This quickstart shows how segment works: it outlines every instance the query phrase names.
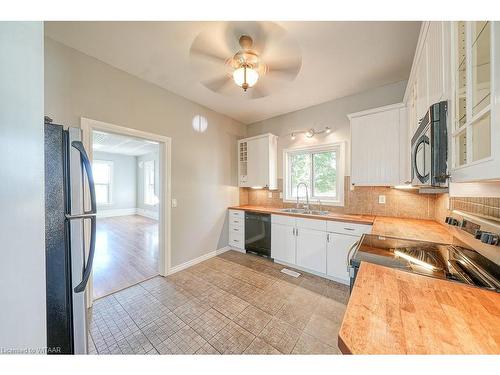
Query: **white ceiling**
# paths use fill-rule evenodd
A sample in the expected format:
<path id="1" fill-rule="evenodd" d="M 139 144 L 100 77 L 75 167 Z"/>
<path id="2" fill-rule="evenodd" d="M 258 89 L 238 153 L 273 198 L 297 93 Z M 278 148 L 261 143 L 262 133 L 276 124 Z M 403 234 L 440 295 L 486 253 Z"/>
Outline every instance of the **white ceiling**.
<path id="1" fill-rule="evenodd" d="M 137 138 L 102 132 L 100 131 L 93 131 L 92 140 L 93 151 L 94 151 L 133 156 L 139 156 L 159 151 L 159 146 L 157 142 L 149 141 Z"/>
<path id="2" fill-rule="evenodd" d="M 302 58 L 302 67 L 296 78 L 268 96 L 256 99 L 247 99 L 242 93 L 232 96 L 218 94 L 203 86 L 190 61 L 190 47 L 197 35 L 210 29 L 214 29 L 214 38 L 221 38 L 219 31 L 226 22 L 45 22 L 45 31 L 47 36 L 118 68 L 244 123 L 251 123 L 398 81 L 408 79 L 419 33 L 420 22 L 277 22 L 298 44 Z"/>

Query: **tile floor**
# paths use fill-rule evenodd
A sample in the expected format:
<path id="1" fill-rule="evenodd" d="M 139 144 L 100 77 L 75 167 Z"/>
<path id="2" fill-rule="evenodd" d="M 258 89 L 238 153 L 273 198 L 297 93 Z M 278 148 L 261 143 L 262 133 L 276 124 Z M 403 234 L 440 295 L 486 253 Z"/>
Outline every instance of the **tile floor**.
<path id="1" fill-rule="evenodd" d="M 91 319 L 89 341 L 89 352 L 93 354 L 338 354 L 337 337 L 348 298 L 348 287 L 313 275 L 303 273 L 300 277 L 294 278 L 279 272 L 284 267 L 266 259 L 233 251 L 229 251 L 165 278 L 156 277 L 95 301 L 93 307 L 89 312 Z"/>

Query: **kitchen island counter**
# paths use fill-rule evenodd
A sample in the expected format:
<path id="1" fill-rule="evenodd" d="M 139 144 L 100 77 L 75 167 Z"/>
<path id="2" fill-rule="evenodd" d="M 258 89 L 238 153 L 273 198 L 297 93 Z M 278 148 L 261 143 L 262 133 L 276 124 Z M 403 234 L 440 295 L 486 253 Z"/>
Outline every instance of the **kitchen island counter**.
<path id="1" fill-rule="evenodd" d="M 500 293 L 495 292 L 444 280 L 436 279 L 374 264 L 362 262 L 356 280 L 343 320 L 338 339 L 339 348 L 345 354 L 500 354 Z"/>

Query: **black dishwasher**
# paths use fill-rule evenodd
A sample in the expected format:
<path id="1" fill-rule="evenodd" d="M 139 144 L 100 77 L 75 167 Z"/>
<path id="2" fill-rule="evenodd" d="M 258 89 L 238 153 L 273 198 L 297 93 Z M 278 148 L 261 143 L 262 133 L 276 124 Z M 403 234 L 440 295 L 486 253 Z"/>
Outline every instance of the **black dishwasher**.
<path id="1" fill-rule="evenodd" d="M 245 250 L 248 252 L 267 257 L 271 256 L 271 214 L 265 214 L 249 212 L 245 212 Z"/>

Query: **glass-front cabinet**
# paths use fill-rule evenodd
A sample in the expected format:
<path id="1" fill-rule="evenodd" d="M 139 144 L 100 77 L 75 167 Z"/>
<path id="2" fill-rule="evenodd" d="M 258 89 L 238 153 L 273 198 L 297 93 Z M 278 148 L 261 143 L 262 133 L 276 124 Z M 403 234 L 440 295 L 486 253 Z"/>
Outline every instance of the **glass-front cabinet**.
<path id="1" fill-rule="evenodd" d="M 500 132 L 498 123 L 499 119 L 495 119 L 495 110 L 498 105 L 494 100 L 494 88 L 495 75 L 499 75 L 500 68 L 498 56 L 498 48 L 495 48 L 495 29 L 499 28 L 498 22 L 482 21 L 462 21 L 454 23 L 453 33 L 454 71 L 453 77 L 454 91 L 453 122 L 451 132 L 452 155 L 451 159 L 452 169 L 452 181 L 472 181 L 476 180 L 500 178 L 500 171 L 491 170 L 500 165 L 498 152 L 495 148 L 499 143 Z"/>

